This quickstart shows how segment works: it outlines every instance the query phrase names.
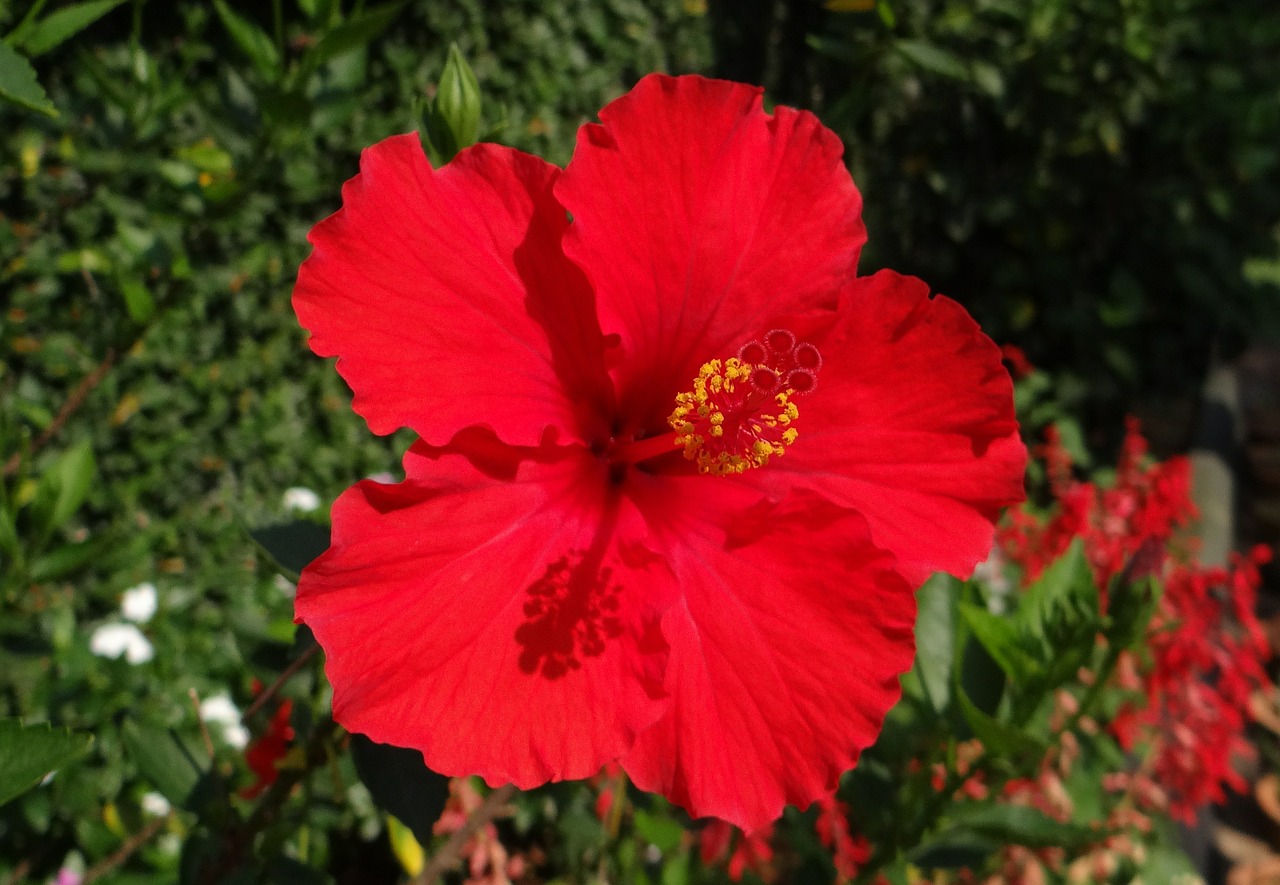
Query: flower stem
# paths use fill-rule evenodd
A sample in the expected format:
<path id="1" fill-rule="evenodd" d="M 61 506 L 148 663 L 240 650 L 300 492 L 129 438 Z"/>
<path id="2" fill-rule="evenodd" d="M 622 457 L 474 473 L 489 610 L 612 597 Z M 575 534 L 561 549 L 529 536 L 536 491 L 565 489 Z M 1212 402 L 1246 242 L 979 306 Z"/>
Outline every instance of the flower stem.
<path id="1" fill-rule="evenodd" d="M 619 771 L 611 787 L 613 794 L 613 798 L 606 821 L 606 829 L 610 840 L 615 839 L 619 833 L 627 796 L 626 790 L 627 786 L 627 773 L 619 767 Z"/>
<path id="2" fill-rule="evenodd" d="M 313 644 L 302 653 L 284 669 L 274 682 L 259 693 L 242 715 L 242 719 L 247 720 L 266 705 L 276 695 L 286 682 L 316 656 L 319 652 L 321 647 L 317 644 Z"/>

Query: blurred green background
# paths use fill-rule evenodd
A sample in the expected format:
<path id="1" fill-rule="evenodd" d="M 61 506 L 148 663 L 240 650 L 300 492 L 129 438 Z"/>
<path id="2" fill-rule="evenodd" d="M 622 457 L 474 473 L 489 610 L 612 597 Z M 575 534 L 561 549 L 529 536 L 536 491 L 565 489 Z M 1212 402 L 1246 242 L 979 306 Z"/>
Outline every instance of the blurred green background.
<path id="1" fill-rule="evenodd" d="M 0 452 L 5 506 L 40 543 L 0 548 L 0 715 L 49 720 L 98 734 L 96 754 L 69 777 L 0 810 L 0 872 L 27 858 L 31 877 L 47 876 L 72 849 L 100 859 L 118 843 L 120 825 L 102 816 L 103 797 L 135 825 L 146 786 L 119 735 L 125 720 L 194 732 L 196 697 L 228 692 L 245 706 L 255 674 L 267 679 L 288 662 L 293 634 L 289 589 L 247 539 L 245 528 L 287 516 L 286 488 L 313 489 L 326 504 L 355 479 L 396 468 L 406 439 L 375 440 L 349 409 L 349 394 L 329 364 L 310 355 L 288 301 L 310 226 L 338 207 L 340 184 L 356 172 L 359 149 L 390 134 L 420 128 L 451 43 L 456 43 L 479 79 L 487 137 L 567 163 L 577 127 L 648 71 L 697 72 L 764 84 L 769 101 L 811 109 L 841 136 L 867 208 L 866 271 L 887 265 L 921 277 L 967 306 L 999 343 L 1017 344 L 1044 373 L 1022 414 L 1031 439 L 1048 421 L 1063 421 L 1079 461 L 1115 442 L 1127 411 L 1160 415 L 1152 434 L 1167 448 L 1179 445 L 1210 358 L 1275 330 L 1280 313 L 1280 19 L 1267 2 L 1188 0 L 882 0 L 872 3 L 757 0 L 427 0 L 377 4 L 338 0 L 69 2 L 4 5 L 0 35 L 33 64 L 57 116 L 0 105 Z M 145 628 L 156 657 L 146 668 L 93 656 L 88 635 L 117 616 L 122 592 L 144 581 L 158 587 L 159 613 Z M 31 27 L 72 6 L 99 14 L 86 28 Z M 360 804 L 340 797 L 328 812 L 354 828 Z M 23 513 L 43 493 L 64 503 Z M 322 694 L 311 674 L 295 691 Z"/>

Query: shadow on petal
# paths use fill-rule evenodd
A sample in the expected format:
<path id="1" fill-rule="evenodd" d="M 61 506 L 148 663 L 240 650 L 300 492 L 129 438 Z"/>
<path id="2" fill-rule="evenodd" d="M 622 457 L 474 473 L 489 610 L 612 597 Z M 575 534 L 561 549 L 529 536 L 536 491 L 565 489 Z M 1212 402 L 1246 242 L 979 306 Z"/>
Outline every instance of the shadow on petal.
<path id="1" fill-rule="evenodd" d="M 515 637 L 521 648 L 519 667 L 526 673 L 556 679 L 583 666 L 584 659 L 602 656 L 608 642 L 621 637 L 624 627 L 619 613 L 621 584 L 614 582 L 612 569 L 599 563 L 599 559 L 581 551 L 571 551 L 548 565 L 543 575 L 527 588 L 523 609 L 525 620 L 517 629 Z"/>

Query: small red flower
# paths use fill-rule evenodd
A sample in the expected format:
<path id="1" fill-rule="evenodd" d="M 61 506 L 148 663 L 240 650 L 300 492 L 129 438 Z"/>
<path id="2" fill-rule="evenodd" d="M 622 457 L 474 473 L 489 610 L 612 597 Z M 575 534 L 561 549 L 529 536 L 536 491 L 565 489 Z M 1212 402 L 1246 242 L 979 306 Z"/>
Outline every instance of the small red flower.
<path id="1" fill-rule="evenodd" d="M 1027 377 L 1035 372 L 1035 368 L 1021 348 L 1012 344 L 1005 344 L 1000 347 L 1003 360 L 1007 363 L 1014 377 L 1019 379 Z"/>
<path id="2" fill-rule="evenodd" d="M 730 879 L 735 882 L 740 882 L 746 872 L 750 872 L 763 881 L 771 883 L 774 879 L 770 866 L 774 855 L 771 843 L 773 832 L 771 825 L 750 833 L 743 832 L 722 821 L 713 821 L 702 829 L 699 838 L 701 860 L 705 866 L 723 864 Z"/>
<path id="3" fill-rule="evenodd" d="M 855 277 L 864 232 L 860 196 L 843 164 L 841 143 L 810 114 L 783 107 L 764 114 L 760 89 L 702 78 L 653 76 L 601 111 L 601 124 L 584 126 L 566 171 L 504 146 L 476 145 L 433 171 L 415 135 L 395 136 L 364 151 L 360 174 L 343 188 L 343 208 L 312 231 L 313 254 L 301 268 L 293 304 L 317 354 L 332 357 L 355 392 L 354 407 L 378 434 L 409 427 L 422 438 L 407 452 L 403 484 L 358 483 L 334 504 L 332 548 L 302 574 L 296 609 L 325 649 L 337 721 L 378 741 L 421 749 L 433 770 L 529 787 L 549 780 L 587 777 L 617 759 L 638 786 L 752 830 L 826 792 L 874 739 L 913 658 L 914 587 L 937 568 L 965 576 L 987 554 L 999 508 L 1021 499 L 1024 458 L 999 351 L 958 304 L 892 272 Z"/>
<path id="4" fill-rule="evenodd" d="M 818 798 L 819 810 L 815 828 L 820 842 L 831 850 L 839 884 L 853 881 L 861 867 L 871 858 L 870 846 L 865 837 L 860 834 L 856 836 L 849 831 L 848 806 L 833 795 Z"/>
<path id="5" fill-rule="evenodd" d="M 1265 547 L 1231 557 L 1227 568 L 1195 564 L 1186 540 L 1178 533 L 1197 515 L 1190 495 L 1191 465 L 1185 457 L 1150 464 L 1146 457 L 1148 447 L 1136 420 L 1130 417 L 1114 480 L 1107 488 L 1073 479 L 1069 456 L 1053 433 L 1042 452 L 1057 506 L 1044 520 L 1022 510 L 1013 513 L 1000 534 L 1001 548 L 1022 567 L 1027 581 L 1033 580 L 1079 536 L 1101 589 L 1116 577 L 1161 577 L 1163 588 L 1142 651 L 1148 661 L 1141 671 L 1133 653 L 1123 652 L 1114 678 L 1116 686 L 1145 695 L 1145 705 L 1126 704 L 1111 718 L 1108 728 L 1126 750 L 1144 739 L 1153 741 L 1152 772 L 1167 794 L 1162 801 L 1173 816 L 1189 823 L 1201 805 L 1223 799 L 1225 786 L 1238 789 L 1244 786 L 1234 762 L 1252 751 L 1244 733 L 1251 694 L 1270 685 L 1264 665 L 1271 652 L 1254 611 L 1261 566 L 1271 555 Z"/>
<path id="6" fill-rule="evenodd" d="M 293 701 L 285 698 L 277 707 L 264 734 L 252 742 L 245 751 L 246 763 L 255 776 L 255 782 L 240 791 L 242 797 L 249 799 L 257 797 L 276 781 L 279 774 L 278 764 L 286 754 L 295 734 L 290 722 Z"/>

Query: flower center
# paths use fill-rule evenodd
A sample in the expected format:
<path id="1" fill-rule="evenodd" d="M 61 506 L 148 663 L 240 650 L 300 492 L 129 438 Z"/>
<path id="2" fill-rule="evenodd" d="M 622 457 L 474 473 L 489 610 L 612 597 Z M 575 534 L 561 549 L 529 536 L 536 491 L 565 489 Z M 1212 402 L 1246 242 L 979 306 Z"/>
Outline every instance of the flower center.
<path id="1" fill-rule="evenodd" d="M 798 342 L 791 331 L 780 329 L 769 332 L 762 341 L 752 340 L 739 349 L 737 356 L 723 361 L 716 359 L 702 365 L 690 391 L 677 394 L 675 409 L 667 421 L 676 432 L 675 443 L 683 447 L 685 459 L 695 461 L 701 474 L 730 475 L 767 464 L 771 457 L 780 457 L 799 435 L 794 425 L 799 413 L 793 398 L 814 391 L 822 359 L 817 347 L 807 342 Z"/>

